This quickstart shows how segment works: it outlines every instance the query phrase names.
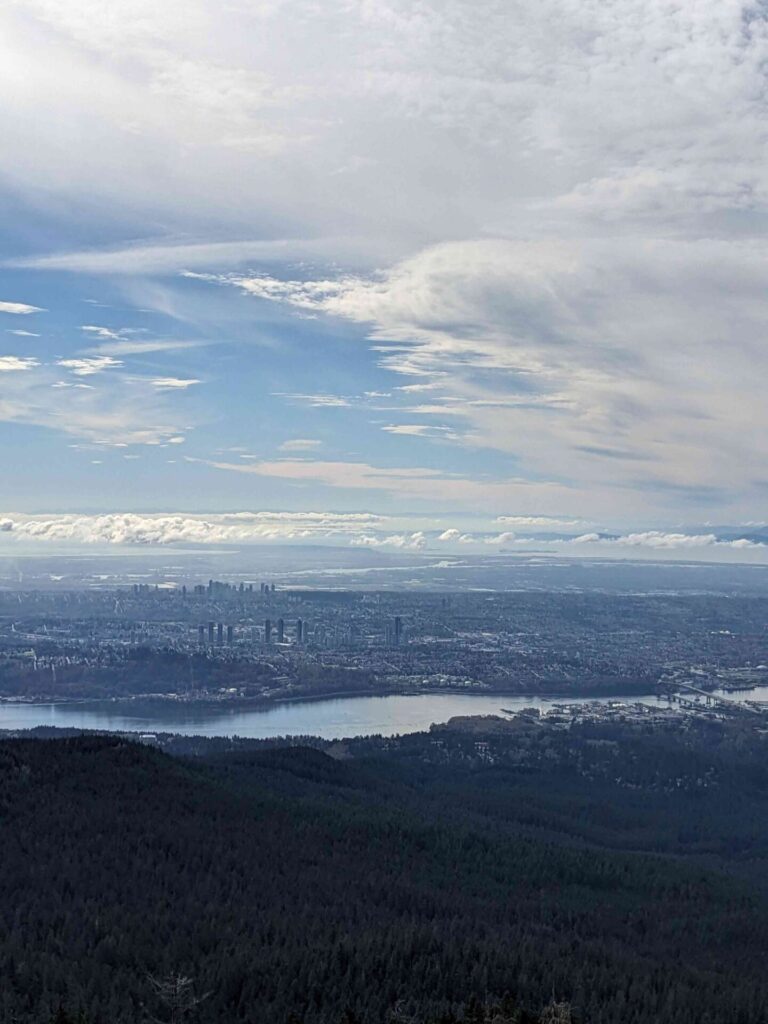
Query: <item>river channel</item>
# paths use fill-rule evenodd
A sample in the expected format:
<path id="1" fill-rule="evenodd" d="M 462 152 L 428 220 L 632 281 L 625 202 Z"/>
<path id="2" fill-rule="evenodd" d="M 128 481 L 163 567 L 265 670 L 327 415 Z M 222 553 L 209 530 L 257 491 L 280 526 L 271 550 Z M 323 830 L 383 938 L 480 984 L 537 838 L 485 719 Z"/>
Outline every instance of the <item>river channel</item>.
<path id="1" fill-rule="evenodd" d="M 41 726 L 141 732 L 168 732 L 189 735 L 265 738 L 284 735 L 314 735 L 329 739 L 370 734 L 394 735 L 427 730 L 431 724 L 444 722 L 453 716 L 498 714 L 502 708 L 516 710 L 525 707 L 537 707 L 544 711 L 552 708 L 552 701 L 523 696 L 444 694 L 429 693 L 414 695 L 390 695 L 379 697 L 351 697 L 281 704 L 266 708 L 198 704 L 179 702 L 104 701 L 85 703 L 38 704 L 0 702 L 0 729 L 25 729 Z M 734 699 L 768 700 L 768 686 L 729 695 Z M 593 701 L 604 703 L 622 698 L 561 698 L 571 704 Z M 626 697 L 627 702 L 641 702 L 658 706 L 656 696 Z"/>

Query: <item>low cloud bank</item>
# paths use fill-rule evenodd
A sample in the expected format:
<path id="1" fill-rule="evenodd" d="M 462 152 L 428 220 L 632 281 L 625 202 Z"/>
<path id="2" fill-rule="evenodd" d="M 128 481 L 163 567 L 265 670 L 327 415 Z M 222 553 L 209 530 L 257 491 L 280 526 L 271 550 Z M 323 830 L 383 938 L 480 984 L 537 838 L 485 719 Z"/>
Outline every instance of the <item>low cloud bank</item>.
<path id="1" fill-rule="evenodd" d="M 62 543 L 69 542 L 91 544 L 143 545 L 248 543 L 266 540 L 298 540 L 313 537 L 343 536 L 383 522 L 382 517 L 366 513 L 292 512 L 241 512 L 228 514 L 206 516 L 171 514 L 146 515 L 134 514 L 24 516 L 6 515 L 0 519 L 0 531 L 21 538 Z"/>
<path id="2" fill-rule="evenodd" d="M 626 533 L 591 532 L 569 536 L 517 534 L 511 531 L 463 531 L 454 527 L 441 530 L 415 529 L 373 513 L 359 512 L 344 513 L 319 511 L 297 512 L 244 511 L 218 514 L 159 513 L 155 514 L 117 513 L 98 515 L 55 514 L 46 515 L 0 514 L 0 534 L 13 539 L 63 544 L 153 546 L 190 544 L 207 545 L 308 541 L 349 544 L 356 547 L 410 551 L 472 547 L 489 550 L 548 550 L 561 553 L 587 554 L 597 548 L 607 551 L 652 551 L 660 553 L 679 551 L 759 551 L 768 548 L 768 543 L 754 536 L 736 537 L 732 534 L 669 532 L 654 530 Z M 387 531 L 388 526 L 405 526 L 396 532 Z"/>
<path id="3" fill-rule="evenodd" d="M 662 551 L 719 548 L 738 550 L 762 549 L 768 546 L 764 542 L 745 537 L 738 538 L 720 537 L 715 533 L 699 534 L 689 534 L 677 532 L 649 531 L 630 533 L 622 535 L 592 532 L 573 536 L 550 537 L 521 536 L 509 531 L 496 534 L 470 534 L 450 527 L 438 535 L 435 540 L 441 544 L 454 544 L 514 545 L 525 548 L 536 547 L 551 547 L 559 550 L 565 548 L 594 546 L 647 549 Z M 499 517 L 498 521 L 509 521 L 515 517 Z"/>
<path id="4" fill-rule="evenodd" d="M 590 533 L 573 538 L 569 543 L 578 544 L 595 544 L 664 550 L 719 547 L 737 549 L 765 548 L 765 544 L 748 538 L 722 539 L 713 533 L 701 534 L 670 533 L 659 531 L 648 531 L 617 536 L 613 536 Z"/>
<path id="5" fill-rule="evenodd" d="M 384 548 L 388 547 L 403 550 L 421 550 L 429 544 L 426 536 L 421 530 L 410 534 L 398 534 L 381 536 L 370 534 L 366 534 L 352 539 L 351 544 L 355 546 L 378 548 Z"/>

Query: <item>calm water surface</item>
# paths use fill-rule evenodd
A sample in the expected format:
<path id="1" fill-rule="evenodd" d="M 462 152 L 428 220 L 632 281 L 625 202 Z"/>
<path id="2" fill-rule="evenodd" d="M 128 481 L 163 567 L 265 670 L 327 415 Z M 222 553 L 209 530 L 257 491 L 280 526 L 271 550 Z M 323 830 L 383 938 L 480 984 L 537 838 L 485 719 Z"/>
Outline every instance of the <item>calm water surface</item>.
<path id="1" fill-rule="evenodd" d="M 315 735 L 330 739 L 347 736 L 373 734 L 394 735 L 426 730 L 431 724 L 444 722 L 454 715 L 498 714 L 501 708 L 516 709 L 527 707 L 551 708 L 552 704 L 539 698 L 490 695 L 425 694 L 419 695 L 346 698 L 279 705 L 266 709 L 204 707 L 186 704 L 152 704 L 103 702 L 36 705 L 0 702 L 0 729 L 19 729 L 46 726 L 146 732 L 169 732 L 191 735 L 263 738 L 284 735 Z M 768 700 L 768 687 L 762 687 L 733 695 L 737 699 Z M 626 698 L 627 702 L 659 703 L 654 696 Z M 567 703 L 583 703 L 596 698 L 571 698 Z M 601 703 L 620 698 L 600 698 Z"/>

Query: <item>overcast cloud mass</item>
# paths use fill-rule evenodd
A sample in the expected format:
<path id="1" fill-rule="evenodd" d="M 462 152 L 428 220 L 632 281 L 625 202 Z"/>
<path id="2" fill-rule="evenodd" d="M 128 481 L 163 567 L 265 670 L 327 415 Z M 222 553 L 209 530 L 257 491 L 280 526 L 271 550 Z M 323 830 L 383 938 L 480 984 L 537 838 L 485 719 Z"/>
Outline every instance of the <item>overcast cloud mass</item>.
<path id="1" fill-rule="evenodd" d="M 735 0 L 485 0 L 253 0 L 223 4 L 209 0 L 11 0 L 0 8 L 0 203 L 0 456 L 3 482 L 0 544 L 37 540 L 86 543 L 326 542 L 396 550 L 550 550 L 634 556 L 641 551 L 765 561 L 761 529 L 768 491 L 767 117 L 768 17 L 764 3 Z"/>

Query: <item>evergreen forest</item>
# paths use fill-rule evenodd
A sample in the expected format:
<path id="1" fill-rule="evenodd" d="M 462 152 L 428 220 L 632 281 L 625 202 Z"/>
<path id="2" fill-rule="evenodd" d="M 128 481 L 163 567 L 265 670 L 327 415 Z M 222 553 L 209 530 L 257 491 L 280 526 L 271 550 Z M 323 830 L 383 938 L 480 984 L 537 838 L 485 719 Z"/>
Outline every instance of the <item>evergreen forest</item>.
<path id="1" fill-rule="evenodd" d="M 719 785 L 670 791 L 622 785 L 606 775 L 582 774 L 547 757 L 540 766 L 430 759 L 435 739 L 426 734 L 399 746 L 374 743 L 345 760 L 309 746 L 266 746 L 177 756 L 115 736 L 86 735 L 61 739 L 11 739 L 0 742 L 0 1022 L 107 1024 L 192 1019 L 203 1024 L 382 1024 L 389 1021 L 452 1022 L 571 1020 L 586 1024 L 757 1024 L 768 1019 L 768 890 L 768 789 L 762 772 L 723 774 Z M 169 979 L 183 980 L 189 1000 L 181 1014 L 161 998 Z"/>

